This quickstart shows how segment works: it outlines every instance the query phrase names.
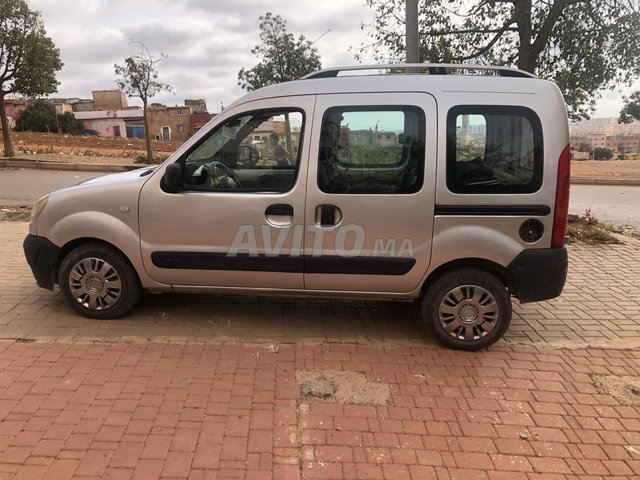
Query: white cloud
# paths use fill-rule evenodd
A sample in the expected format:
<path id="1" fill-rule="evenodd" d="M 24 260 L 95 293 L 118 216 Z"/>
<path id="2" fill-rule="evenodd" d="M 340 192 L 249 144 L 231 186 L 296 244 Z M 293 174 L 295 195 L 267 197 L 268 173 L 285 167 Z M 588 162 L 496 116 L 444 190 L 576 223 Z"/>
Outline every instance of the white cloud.
<path id="1" fill-rule="evenodd" d="M 357 47 L 367 40 L 360 23 L 372 21 L 372 11 L 360 0 L 321 1 L 301 0 L 290 2 L 271 0 L 135 0 L 30 0 L 31 6 L 42 12 L 46 29 L 60 50 L 64 67 L 58 74 L 60 97 L 90 97 L 92 90 L 116 87 L 113 65 L 136 51 L 136 47 L 130 44 L 131 39 L 144 42 L 154 54 L 165 53 L 170 57 L 159 65 L 160 80 L 173 85 L 175 94 L 160 94 L 154 101 L 170 104 L 181 104 L 185 98 L 205 98 L 211 111 L 216 111 L 221 103 L 227 105 L 243 94 L 237 83 L 237 72 L 242 67 L 252 67 L 257 61 L 250 51 L 259 41 L 258 16 L 270 11 L 287 19 L 289 31 L 297 36 L 303 34 L 318 47 L 323 67 L 352 64 L 356 62 L 350 47 Z M 616 116 L 622 105 L 622 92 L 605 92 L 598 104 L 596 116 Z M 624 87 L 623 92 L 628 95 L 632 90 Z M 640 81 L 633 88 L 640 89 Z"/>
<path id="2" fill-rule="evenodd" d="M 160 80 L 173 86 L 174 94 L 161 94 L 153 100 L 169 104 L 181 104 L 185 98 L 206 98 L 211 111 L 216 111 L 221 103 L 227 105 L 244 93 L 237 84 L 237 73 L 241 67 L 252 67 L 257 61 L 250 51 L 259 41 L 258 16 L 270 11 L 286 18 L 290 32 L 314 40 L 330 29 L 316 44 L 324 66 L 355 63 L 349 47 L 359 45 L 365 37 L 359 27 L 361 20 L 371 17 L 371 11 L 359 0 L 335 2 L 314 2 L 307 0 L 286 3 L 273 0 L 237 0 L 233 2 L 198 0 L 175 1 L 163 0 L 75 0 L 71 2 L 56 0 L 31 0 L 31 6 L 42 12 L 46 29 L 60 50 L 65 67 L 57 74 L 60 84 L 58 96 L 73 97 L 90 97 L 92 90 L 115 87 L 114 65 L 138 49 L 130 40 L 142 41 L 155 54 L 166 53 L 169 58 L 159 65 Z"/>

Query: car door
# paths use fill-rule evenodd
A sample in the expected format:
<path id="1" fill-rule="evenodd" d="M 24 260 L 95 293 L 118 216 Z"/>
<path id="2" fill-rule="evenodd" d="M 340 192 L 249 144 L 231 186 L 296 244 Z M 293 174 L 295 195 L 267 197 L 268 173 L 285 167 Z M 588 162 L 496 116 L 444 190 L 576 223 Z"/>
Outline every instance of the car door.
<path id="1" fill-rule="evenodd" d="M 396 293 L 410 292 L 418 287 L 429 265 L 430 260 L 434 207 L 435 169 L 437 128 L 435 99 L 426 93 L 382 93 L 319 95 L 316 104 L 309 169 L 306 212 L 307 226 L 305 241 L 305 288 L 309 290 Z"/>
<path id="2" fill-rule="evenodd" d="M 314 102 L 314 96 L 298 96 L 293 99 L 281 98 L 248 102 L 223 113 L 207 133 L 195 141 L 178 160 L 183 169 L 183 187 L 173 194 L 162 182 L 167 164 L 163 165 L 143 187 L 139 202 L 139 220 L 143 263 L 150 277 L 159 282 L 176 286 L 237 287 L 280 289 L 303 289 L 303 259 L 301 255 L 303 238 L 305 186 L 310 129 Z"/>

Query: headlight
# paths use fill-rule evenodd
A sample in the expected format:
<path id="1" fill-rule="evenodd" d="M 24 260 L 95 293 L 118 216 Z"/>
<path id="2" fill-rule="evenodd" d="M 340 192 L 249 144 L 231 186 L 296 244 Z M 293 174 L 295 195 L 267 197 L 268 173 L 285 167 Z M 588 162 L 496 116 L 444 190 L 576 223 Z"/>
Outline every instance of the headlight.
<path id="1" fill-rule="evenodd" d="M 47 203 L 49 196 L 47 195 L 43 197 L 36 201 L 32 208 L 30 221 L 33 222 L 35 221 L 44 209 Z"/>

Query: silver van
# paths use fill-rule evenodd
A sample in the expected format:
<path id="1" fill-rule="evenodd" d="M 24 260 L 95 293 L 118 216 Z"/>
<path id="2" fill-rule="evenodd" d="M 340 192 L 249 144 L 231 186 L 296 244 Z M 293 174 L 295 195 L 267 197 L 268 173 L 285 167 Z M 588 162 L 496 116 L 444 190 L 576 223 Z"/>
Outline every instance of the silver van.
<path id="1" fill-rule="evenodd" d="M 348 67 L 318 71 L 298 81 L 267 87 L 246 95 L 224 110 L 159 166 L 101 177 L 50 194 L 35 203 L 24 251 L 39 286 L 52 290 L 57 283 L 76 312 L 97 319 L 119 318 L 133 308 L 143 293 L 204 292 L 320 296 L 422 302 L 424 320 L 438 340 L 450 347 L 471 350 L 491 345 L 505 334 L 512 316 L 511 296 L 523 303 L 555 298 L 562 292 L 569 262 L 564 248 L 569 194 L 569 135 L 565 104 L 557 86 L 522 71 L 498 67 L 420 64 Z"/>

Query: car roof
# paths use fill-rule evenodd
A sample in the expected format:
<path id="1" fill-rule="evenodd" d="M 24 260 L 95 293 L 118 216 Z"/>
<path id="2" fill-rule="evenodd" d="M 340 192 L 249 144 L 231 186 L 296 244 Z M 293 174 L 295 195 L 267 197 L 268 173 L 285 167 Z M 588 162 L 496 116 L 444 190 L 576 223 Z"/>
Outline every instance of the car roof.
<path id="1" fill-rule="evenodd" d="M 232 104 L 228 108 L 246 102 L 263 99 L 286 96 L 357 93 L 392 92 L 421 92 L 430 93 L 436 96 L 443 93 L 464 92 L 516 93 L 540 94 L 549 93 L 551 89 L 557 93 L 557 87 L 551 82 L 537 78 L 525 72 L 513 69 L 502 68 L 501 71 L 513 72 L 515 75 L 491 74 L 472 75 L 462 74 L 436 74 L 404 73 L 374 74 L 361 73 L 385 66 L 363 66 L 362 68 L 348 67 L 322 70 L 299 80 L 264 87 L 249 93 Z M 491 67 L 483 67 L 481 73 L 490 73 Z M 455 66 L 458 70 L 463 67 L 475 70 L 467 66 Z M 349 73 L 339 77 L 340 72 Z M 419 68 L 426 68 L 423 64 Z M 410 67 L 402 65 L 405 69 Z"/>

